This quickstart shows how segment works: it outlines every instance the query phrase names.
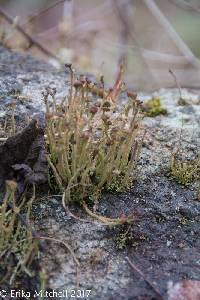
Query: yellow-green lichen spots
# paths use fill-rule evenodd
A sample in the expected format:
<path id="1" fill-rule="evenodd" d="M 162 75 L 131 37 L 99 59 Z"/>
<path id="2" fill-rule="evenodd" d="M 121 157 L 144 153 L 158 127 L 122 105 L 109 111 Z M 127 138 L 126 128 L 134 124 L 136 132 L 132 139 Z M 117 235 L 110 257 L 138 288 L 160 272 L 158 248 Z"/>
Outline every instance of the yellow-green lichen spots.
<path id="1" fill-rule="evenodd" d="M 147 101 L 143 104 L 143 109 L 145 113 L 146 116 L 151 117 L 155 117 L 159 115 L 165 115 L 167 114 L 167 110 L 166 109 L 162 107 L 161 103 L 160 98 L 154 98 L 153 96 L 153 98 Z"/>

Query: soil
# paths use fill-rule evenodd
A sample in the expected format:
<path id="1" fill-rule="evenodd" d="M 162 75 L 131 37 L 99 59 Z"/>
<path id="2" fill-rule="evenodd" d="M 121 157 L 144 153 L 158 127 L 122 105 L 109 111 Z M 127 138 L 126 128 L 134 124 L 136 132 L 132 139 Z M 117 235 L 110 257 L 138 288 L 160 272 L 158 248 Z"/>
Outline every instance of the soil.
<path id="1" fill-rule="evenodd" d="M 200 280 L 200 203 L 197 198 L 196 193 L 199 183 L 195 181 L 187 187 L 183 187 L 167 176 L 172 153 L 177 146 L 181 148 L 187 160 L 196 157 L 199 150 L 200 134 L 200 97 L 198 91 L 182 90 L 183 96 L 188 100 L 188 105 L 184 106 L 178 105 L 179 94 L 177 89 L 163 90 L 154 92 L 153 96 L 160 97 L 161 102 L 168 112 L 167 116 L 158 116 L 154 118 L 145 118 L 141 127 L 147 131 L 138 165 L 137 177 L 133 188 L 128 193 L 114 194 L 104 194 L 97 206 L 97 212 L 106 216 L 116 217 L 125 214 L 134 214 L 135 222 L 130 226 L 123 226 L 115 228 L 109 228 L 91 219 L 77 207 L 69 207 L 76 216 L 80 216 L 82 220 L 73 217 L 69 212 L 64 210 L 60 195 L 45 195 L 38 197 L 33 206 L 33 220 L 36 230 L 44 234 L 67 243 L 73 250 L 80 264 L 78 271 L 72 256 L 60 242 L 47 241 L 46 251 L 41 254 L 42 264 L 48 275 L 47 287 L 57 291 L 68 290 L 68 299 L 74 289 L 84 290 L 91 290 L 89 297 L 82 297 L 82 299 L 106 300 L 117 299 L 153 300 L 158 299 L 167 299 L 167 290 L 170 282 L 174 283 L 185 279 Z M 16 103 L 16 119 L 19 127 L 25 123 L 26 116 L 44 121 L 44 106 L 41 99 L 41 92 L 46 85 L 56 86 L 59 96 L 66 92 L 68 85 L 68 76 L 61 70 L 56 70 L 52 67 L 29 56 L 19 54 L 0 48 L 0 111 L 1 123 L 11 115 L 10 104 L 13 99 L 13 95 L 19 94 L 28 100 Z M 152 95 L 140 92 L 138 97 L 144 101 L 151 99 Z M 133 269 L 127 261 L 127 256 L 134 265 L 140 272 Z M 58 299 L 67 299 L 64 295 Z"/>

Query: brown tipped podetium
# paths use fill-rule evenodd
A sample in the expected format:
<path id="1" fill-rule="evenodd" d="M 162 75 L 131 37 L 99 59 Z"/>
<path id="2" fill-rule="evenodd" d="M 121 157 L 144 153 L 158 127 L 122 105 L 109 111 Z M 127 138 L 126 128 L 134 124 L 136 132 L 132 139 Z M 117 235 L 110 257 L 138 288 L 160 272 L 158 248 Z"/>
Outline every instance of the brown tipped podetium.
<path id="1" fill-rule="evenodd" d="M 124 107 L 118 107 L 118 99 L 121 92 L 123 83 L 122 78 L 123 70 L 121 66 L 116 80 L 112 88 L 108 90 L 104 89 L 104 84 L 100 83 L 100 94 L 96 85 L 83 81 L 83 77 L 79 78 L 75 81 L 71 81 L 72 85 L 69 90 L 69 95 L 63 103 L 55 105 L 56 111 L 53 111 L 51 103 L 52 99 L 51 94 L 45 102 L 47 108 L 46 129 L 49 152 L 49 160 L 59 187 L 63 194 L 63 203 L 75 202 L 86 203 L 92 199 L 95 201 L 100 195 L 102 190 L 108 190 L 112 187 L 117 186 L 125 187 L 130 186 L 130 177 L 132 180 L 136 170 L 136 164 L 140 151 L 141 141 L 140 126 L 140 121 L 142 116 L 140 103 L 136 99 L 136 95 L 129 92 L 127 102 Z M 64 118 L 49 118 L 49 113 L 56 116 L 59 111 L 65 111 Z M 128 127 L 125 134 L 123 130 Z M 71 73 L 71 79 L 75 75 Z M 69 70 L 72 72 L 72 65 Z"/>

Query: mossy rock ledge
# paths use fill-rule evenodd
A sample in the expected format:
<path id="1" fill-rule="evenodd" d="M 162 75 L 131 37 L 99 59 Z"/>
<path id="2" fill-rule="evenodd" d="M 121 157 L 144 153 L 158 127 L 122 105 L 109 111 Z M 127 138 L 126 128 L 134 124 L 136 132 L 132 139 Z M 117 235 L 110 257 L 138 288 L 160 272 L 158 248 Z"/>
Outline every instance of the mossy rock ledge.
<path id="1" fill-rule="evenodd" d="M 91 218 L 78 207 L 69 207 L 74 215 L 82 217 L 85 221 L 76 219 L 62 207 L 61 196 L 37 195 L 37 199 L 33 204 L 32 218 L 36 230 L 54 238 L 67 242 L 71 247 L 80 263 L 78 280 L 79 284 L 79 290 L 92 290 L 88 299 L 92 300 L 121 299 L 160 299 L 155 292 L 140 275 L 132 270 L 126 259 L 127 256 L 144 275 L 163 295 L 163 299 L 167 299 L 167 289 L 169 281 L 176 282 L 185 279 L 200 280 L 200 238 L 200 202 L 195 195 L 199 182 L 193 182 L 188 186 L 183 186 L 167 175 L 173 150 L 179 145 L 186 160 L 195 158 L 200 149 L 200 100 L 199 91 L 190 91 L 183 89 L 182 93 L 189 103 L 186 107 L 178 105 L 179 94 L 177 89 L 163 89 L 150 95 L 142 92 L 138 92 L 138 98 L 144 102 L 153 97 L 159 97 L 162 104 L 167 110 L 167 114 L 154 117 L 145 117 L 142 122 L 142 127 L 146 129 L 146 135 L 144 140 L 138 167 L 137 177 L 134 186 L 128 193 L 104 194 L 97 205 L 97 213 L 111 217 L 131 214 L 135 215 L 135 223 L 128 228 L 124 225 L 116 228 L 109 228 L 95 221 L 91 223 Z M 19 54 L 0 47 L 0 121 L 2 125 L 11 115 L 11 102 L 16 99 L 15 117 L 18 128 L 25 126 L 26 116 L 38 119 L 44 127 L 44 106 L 40 92 L 48 85 L 56 87 L 58 95 L 62 96 L 68 87 L 69 75 L 63 70 L 56 70 L 51 66 L 33 58 L 28 55 Z M 42 253 L 42 264 L 48 275 L 47 287 L 59 291 L 67 290 L 70 292 L 76 288 L 77 282 L 76 266 L 70 253 L 61 244 L 48 241 L 46 251 Z M 67 299 L 64 296 L 58 299 Z M 125 231 L 125 242 L 123 239 Z"/>

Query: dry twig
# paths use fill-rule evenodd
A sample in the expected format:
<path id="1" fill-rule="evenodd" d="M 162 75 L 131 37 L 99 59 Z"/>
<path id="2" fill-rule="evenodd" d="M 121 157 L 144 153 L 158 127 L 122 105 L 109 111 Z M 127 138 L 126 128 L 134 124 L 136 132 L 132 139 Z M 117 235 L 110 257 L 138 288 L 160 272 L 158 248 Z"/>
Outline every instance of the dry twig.
<path id="1" fill-rule="evenodd" d="M 196 13 L 200 13 L 200 8 L 198 6 L 194 5 L 193 5 L 188 1 L 180 0 L 182 1 L 172 0 L 167 0 L 170 2 L 174 5 L 185 10 L 188 10 Z"/>
<path id="2" fill-rule="evenodd" d="M 42 16 L 44 14 L 58 5 L 63 3 L 67 0 L 59 0 L 56 2 L 51 4 L 47 7 L 40 11 L 34 14 L 30 15 L 27 21 L 20 26 L 24 27 L 29 24 L 33 22 L 34 20 L 35 19 Z"/>
<path id="3" fill-rule="evenodd" d="M 173 77 L 177 86 L 179 93 L 180 99 L 184 98 L 182 96 L 181 87 L 177 78 L 174 72 L 170 69 L 169 68 L 169 72 Z"/>
<path id="4" fill-rule="evenodd" d="M 144 2 L 147 7 L 152 14 L 155 18 L 165 30 L 166 32 L 175 44 L 179 50 L 186 58 L 190 63 L 196 67 L 198 66 L 199 68 L 200 64 L 200 61 L 194 56 L 192 52 L 184 42 L 174 29 L 168 20 L 164 15 L 157 5 L 154 0 L 144 0 Z"/>
<path id="5" fill-rule="evenodd" d="M 133 262 L 130 261 L 129 257 L 126 257 L 126 259 L 129 264 L 133 270 L 134 271 L 141 276 L 146 283 L 152 288 L 159 298 L 160 300 L 164 300 L 164 299 L 159 290 L 152 284 L 150 280 L 146 278 L 142 271 L 135 266 Z"/>
<path id="6" fill-rule="evenodd" d="M 0 15 L 8 22 L 13 25 L 14 23 L 15 25 L 15 27 L 29 42 L 30 43 L 30 47 L 29 48 L 33 45 L 35 46 L 41 51 L 48 56 L 53 58 L 57 60 L 58 60 L 57 56 L 45 47 L 39 42 L 24 30 L 20 25 L 16 24 L 15 24 L 14 19 L 10 16 L 0 7 Z"/>

